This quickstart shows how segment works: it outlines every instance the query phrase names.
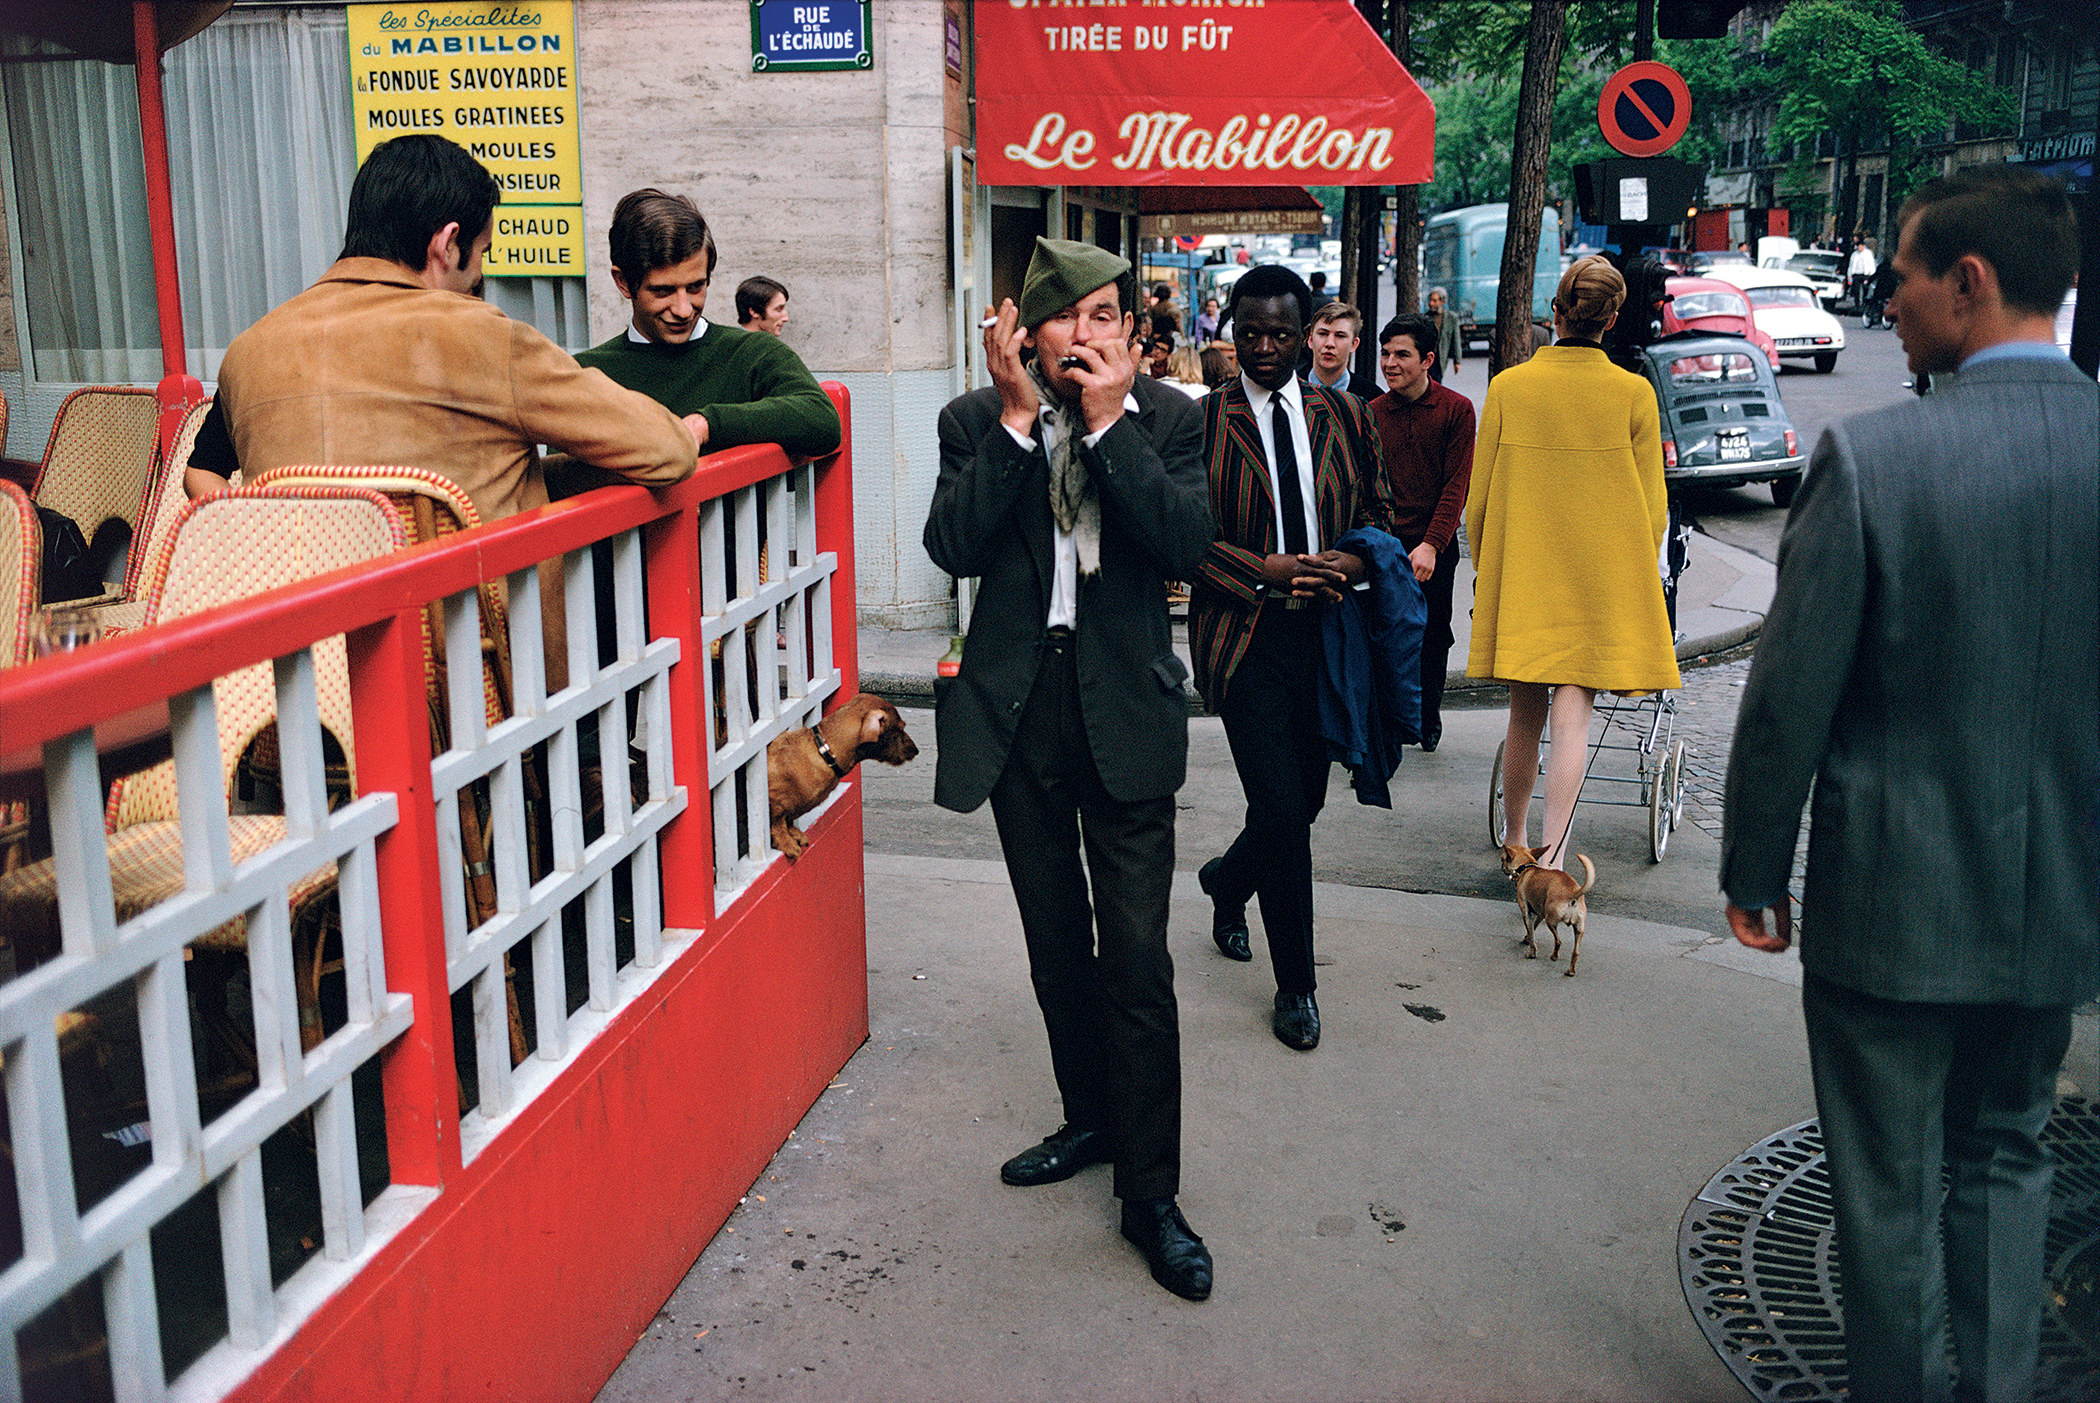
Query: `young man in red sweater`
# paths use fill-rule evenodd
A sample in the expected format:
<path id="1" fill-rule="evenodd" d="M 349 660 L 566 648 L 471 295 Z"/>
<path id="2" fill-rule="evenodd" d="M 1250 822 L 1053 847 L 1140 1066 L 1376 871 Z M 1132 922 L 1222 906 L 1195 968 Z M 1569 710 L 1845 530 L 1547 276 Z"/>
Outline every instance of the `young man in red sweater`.
<path id="1" fill-rule="evenodd" d="M 1385 470 L 1395 503 L 1395 530 L 1410 553 L 1410 564 L 1423 589 L 1428 609 L 1422 651 L 1422 750 L 1435 751 L 1441 738 L 1441 701 L 1452 642 L 1453 585 L 1459 553 L 1457 534 L 1469 485 L 1477 417 L 1469 399 L 1432 379 L 1438 328 L 1427 316 L 1406 313 L 1389 321 L 1380 332 L 1380 368 L 1389 390 L 1368 405 L 1382 442 Z"/>

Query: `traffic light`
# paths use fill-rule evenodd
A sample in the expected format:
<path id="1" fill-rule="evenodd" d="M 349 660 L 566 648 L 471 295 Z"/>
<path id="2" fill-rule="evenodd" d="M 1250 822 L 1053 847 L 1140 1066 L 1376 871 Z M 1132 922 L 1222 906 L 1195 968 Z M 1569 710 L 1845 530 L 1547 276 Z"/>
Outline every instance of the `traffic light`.
<path id="1" fill-rule="evenodd" d="M 1674 40 L 1722 38 L 1726 36 L 1729 22 L 1748 0 L 1657 0 L 1656 33 L 1659 38 Z"/>

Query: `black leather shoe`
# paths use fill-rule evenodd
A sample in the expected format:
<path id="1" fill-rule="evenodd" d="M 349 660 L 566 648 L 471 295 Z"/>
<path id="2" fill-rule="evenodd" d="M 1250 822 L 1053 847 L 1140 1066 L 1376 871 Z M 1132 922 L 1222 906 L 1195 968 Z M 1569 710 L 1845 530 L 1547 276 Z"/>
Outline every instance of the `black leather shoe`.
<path id="1" fill-rule="evenodd" d="M 1113 1153 L 1108 1136 L 1102 1131 L 1076 1128 L 1067 1124 L 1038 1144 L 1007 1161 L 1001 1168 L 1001 1179 L 1010 1186 L 1033 1187 L 1067 1180 L 1083 1168 L 1112 1159 Z"/>
<path id="2" fill-rule="evenodd" d="M 1439 746 L 1441 735 L 1440 731 L 1425 734 L 1419 743 L 1419 748 L 1425 753 L 1434 753 Z"/>
<path id="3" fill-rule="evenodd" d="M 1239 962 L 1251 961 L 1250 935 L 1246 920 L 1244 903 L 1230 907 L 1216 896 L 1214 888 L 1223 859 L 1221 855 L 1202 865 L 1198 872 L 1199 887 L 1213 899 L 1213 939 L 1222 955 Z"/>
<path id="4" fill-rule="evenodd" d="M 1212 1258 L 1202 1239 L 1193 1233 L 1172 1197 L 1126 1201 L 1121 1212 L 1121 1233 L 1145 1256 L 1154 1279 L 1173 1294 L 1192 1301 L 1206 1301 L 1212 1290 Z"/>
<path id="5" fill-rule="evenodd" d="M 1320 1039 L 1320 1019 L 1312 993 L 1290 994 L 1279 992 L 1275 998 L 1275 1009 L 1272 1026 L 1276 1037 L 1288 1046 L 1302 1051 L 1316 1049 Z"/>

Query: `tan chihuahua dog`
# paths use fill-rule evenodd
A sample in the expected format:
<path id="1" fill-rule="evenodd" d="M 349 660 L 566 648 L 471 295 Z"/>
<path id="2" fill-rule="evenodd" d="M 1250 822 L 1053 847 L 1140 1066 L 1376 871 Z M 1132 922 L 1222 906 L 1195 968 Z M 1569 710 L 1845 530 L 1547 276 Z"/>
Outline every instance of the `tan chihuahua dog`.
<path id="1" fill-rule="evenodd" d="M 1563 976 L 1573 977 L 1586 918 L 1585 893 L 1594 887 L 1594 867 L 1587 855 L 1577 854 L 1586 876 L 1580 886 L 1567 873 L 1540 865 L 1533 850 L 1517 843 L 1504 843 L 1501 849 L 1502 871 L 1514 881 L 1520 913 L 1525 926 L 1524 944 L 1529 958 L 1536 958 L 1535 930 L 1543 922 L 1554 936 L 1550 959 L 1557 960 L 1561 947 L 1560 925 L 1565 922 L 1574 933 L 1569 965 Z"/>
<path id="2" fill-rule="evenodd" d="M 899 766 L 915 758 L 919 751 L 891 702 L 863 692 L 821 720 L 816 727 L 787 732 L 775 738 L 767 747 L 771 845 L 793 860 L 807 847 L 807 839 L 793 821 L 817 806 L 861 760 L 872 759 Z"/>

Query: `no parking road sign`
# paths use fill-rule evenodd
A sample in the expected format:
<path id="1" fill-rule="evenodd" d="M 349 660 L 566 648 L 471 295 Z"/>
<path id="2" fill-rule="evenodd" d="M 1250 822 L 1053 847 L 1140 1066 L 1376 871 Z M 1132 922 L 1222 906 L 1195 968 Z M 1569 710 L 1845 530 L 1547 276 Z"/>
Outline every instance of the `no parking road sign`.
<path id="1" fill-rule="evenodd" d="M 1689 125 L 1692 101 L 1685 79 L 1668 65 L 1652 61 L 1638 61 L 1619 70 L 1605 84 L 1598 104 L 1598 122 L 1604 138 L 1615 149 L 1631 157 L 1651 157 L 1661 154 L 1681 139 Z"/>

